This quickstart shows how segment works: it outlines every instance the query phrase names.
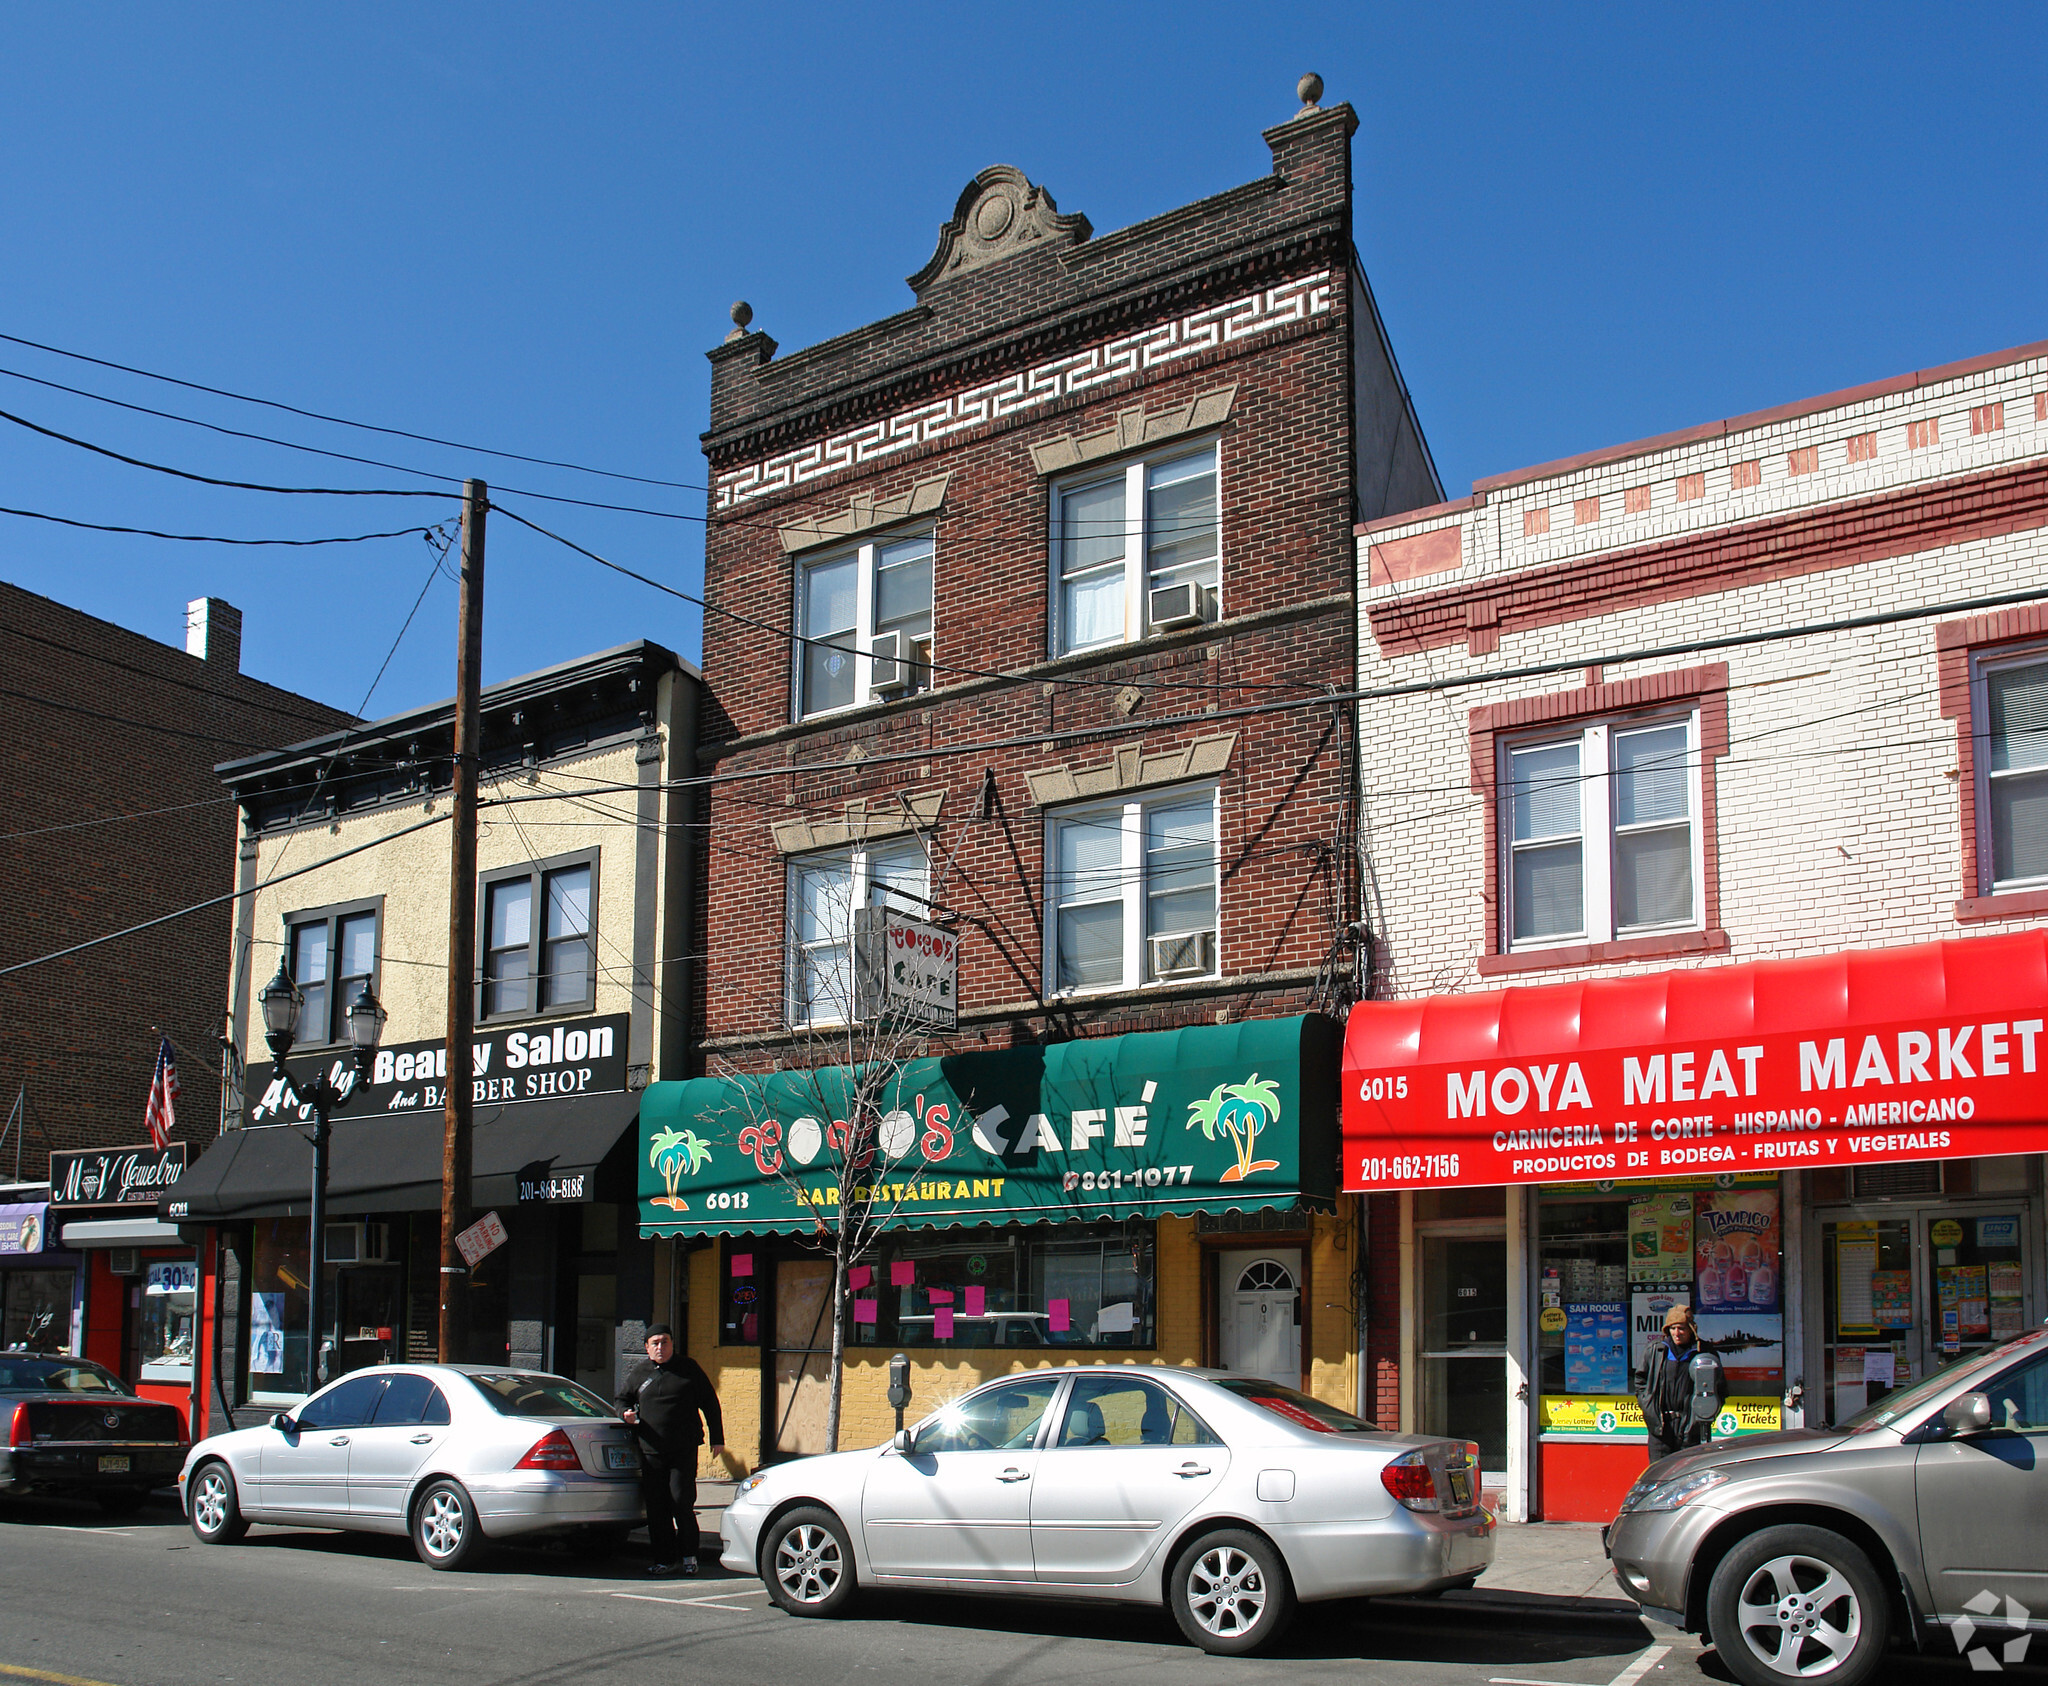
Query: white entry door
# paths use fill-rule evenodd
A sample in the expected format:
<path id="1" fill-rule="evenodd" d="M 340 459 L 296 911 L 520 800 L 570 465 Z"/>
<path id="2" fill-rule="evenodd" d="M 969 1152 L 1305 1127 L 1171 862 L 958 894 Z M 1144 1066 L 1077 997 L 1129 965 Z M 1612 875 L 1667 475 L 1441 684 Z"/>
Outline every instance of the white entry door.
<path id="1" fill-rule="evenodd" d="M 1300 1314 L 1301 1253 L 1298 1248 L 1223 1251 L 1217 1255 L 1220 1358 L 1224 1368 L 1292 1386 L 1301 1385 Z"/>

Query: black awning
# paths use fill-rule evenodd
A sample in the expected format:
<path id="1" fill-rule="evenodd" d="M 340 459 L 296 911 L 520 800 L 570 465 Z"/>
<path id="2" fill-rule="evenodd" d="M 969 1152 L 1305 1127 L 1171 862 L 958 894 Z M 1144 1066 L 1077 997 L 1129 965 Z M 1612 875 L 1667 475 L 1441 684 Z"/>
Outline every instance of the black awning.
<path id="1" fill-rule="evenodd" d="M 630 1093 L 611 1093 L 538 1100 L 500 1108 L 479 1108 L 472 1136 L 472 1203 L 479 1208 L 518 1203 L 522 1179 L 530 1184 L 529 1198 L 556 1200 L 596 1197 L 599 1166 L 624 1142 L 630 1145 L 640 1097 Z M 195 1225 L 248 1218 L 305 1215 L 310 1207 L 312 1164 L 311 1126 L 295 1123 L 229 1131 L 207 1148 L 163 1197 L 158 1210 L 166 1221 Z M 332 1119 L 327 1210 L 335 1216 L 439 1209 L 444 1118 L 435 1112 L 353 1119 L 343 1114 Z M 622 1162 L 618 1198 L 630 1197 L 632 1185 Z"/>

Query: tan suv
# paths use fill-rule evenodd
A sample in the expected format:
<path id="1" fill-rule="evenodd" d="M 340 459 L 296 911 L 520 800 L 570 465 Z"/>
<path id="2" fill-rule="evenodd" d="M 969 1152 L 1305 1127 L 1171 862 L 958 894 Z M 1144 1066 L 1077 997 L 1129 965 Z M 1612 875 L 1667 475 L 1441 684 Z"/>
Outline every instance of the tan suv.
<path id="1" fill-rule="evenodd" d="M 1893 1639 L 1931 1654 L 1966 1654 L 1975 1670 L 2009 1667 L 2025 1659 L 2031 1644 L 2048 1655 L 2048 1329 L 2036 1330 L 1894 1393 L 1837 1427 L 1802 1429 L 1707 1445 L 1663 1460 L 1640 1477 L 1604 1536 L 1617 1580 L 1649 1617 L 1709 1636 L 1728 1669 L 1749 1686 L 1778 1686 L 1793 1680 L 1851 1686 L 1872 1676 Z"/>

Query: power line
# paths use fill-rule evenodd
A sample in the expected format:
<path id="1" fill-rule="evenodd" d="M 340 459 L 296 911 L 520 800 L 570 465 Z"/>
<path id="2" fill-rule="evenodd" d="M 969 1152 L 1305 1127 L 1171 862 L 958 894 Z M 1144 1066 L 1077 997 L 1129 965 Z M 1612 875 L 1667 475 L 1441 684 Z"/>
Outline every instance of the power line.
<path id="1" fill-rule="evenodd" d="M 0 968 L 0 976 L 7 976 L 62 959 L 236 899 L 251 892 L 238 889 L 217 895 L 136 924 L 37 957 Z M 442 814 L 430 817 L 398 831 L 372 839 L 302 868 L 267 879 L 266 884 L 282 882 L 314 872 L 370 849 L 449 821 L 453 815 Z"/>
<path id="2" fill-rule="evenodd" d="M 230 400 L 268 408 L 333 425 L 408 439 L 468 453 L 485 455 L 642 484 L 702 492 L 709 490 L 703 486 L 635 475 L 558 460 L 461 443 L 421 433 L 357 421 L 183 379 L 2 333 L 0 340 L 50 354 Z"/>
<path id="3" fill-rule="evenodd" d="M 149 537 L 176 542 L 216 544 L 234 546 L 309 547 L 355 544 L 432 533 L 432 528 L 418 527 L 364 534 L 299 539 L 234 537 L 173 533 L 150 529 L 93 522 L 30 510 L 0 507 L 0 515 L 36 520 L 84 530 Z"/>
<path id="4" fill-rule="evenodd" d="M 0 418 L 35 433 L 126 464 L 193 482 L 217 487 L 287 495 L 432 498 L 454 497 L 458 494 L 417 489 L 339 488 L 282 486 L 225 479 L 203 475 L 131 456 L 48 428 L 7 411 L 0 410 Z"/>
<path id="5" fill-rule="evenodd" d="M 705 611 L 801 647 L 826 649 L 861 660 L 864 652 L 824 639 L 814 638 L 714 604 L 700 596 L 665 583 L 605 557 L 492 501 L 491 507 L 516 522 L 603 567 Z M 1308 680 L 1292 684 L 1268 684 L 1249 681 L 1203 684 L 1130 678 L 1091 679 L 986 670 L 933 659 L 916 664 L 937 673 L 1010 682 L 1046 683 L 1088 690 L 1188 691 L 1206 695 L 1228 691 L 1298 691 L 1309 687 Z M 1142 659 L 1148 652 L 1133 646 L 1127 659 Z"/>

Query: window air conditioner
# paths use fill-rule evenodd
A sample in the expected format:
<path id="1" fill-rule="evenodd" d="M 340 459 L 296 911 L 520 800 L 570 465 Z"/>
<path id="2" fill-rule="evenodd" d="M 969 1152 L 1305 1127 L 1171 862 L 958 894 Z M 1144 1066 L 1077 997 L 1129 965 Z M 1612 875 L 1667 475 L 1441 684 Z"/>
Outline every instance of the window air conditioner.
<path id="1" fill-rule="evenodd" d="M 1216 933 L 1212 930 L 1170 935 L 1154 935 L 1149 938 L 1152 976 L 1156 979 L 1209 975 L 1216 970 Z"/>
<path id="2" fill-rule="evenodd" d="M 1200 622 L 1205 619 L 1206 598 L 1202 587 L 1192 580 L 1153 588 L 1148 593 L 1147 623 L 1156 629 Z"/>
<path id="3" fill-rule="evenodd" d="M 914 681 L 907 636 L 898 630 L 877 635 L 871 642 L 871 688 L 876 694 L 907 691 Z"/>
<path id="4" fill-rule="evenodd" d="M 120 1276 L 141 1275 L 140 1249 L 132 1247 L 116 1247 L 108 1251 L 108 1266 L 110 1273 Z"/>

